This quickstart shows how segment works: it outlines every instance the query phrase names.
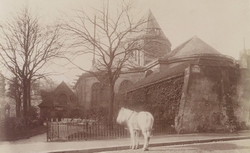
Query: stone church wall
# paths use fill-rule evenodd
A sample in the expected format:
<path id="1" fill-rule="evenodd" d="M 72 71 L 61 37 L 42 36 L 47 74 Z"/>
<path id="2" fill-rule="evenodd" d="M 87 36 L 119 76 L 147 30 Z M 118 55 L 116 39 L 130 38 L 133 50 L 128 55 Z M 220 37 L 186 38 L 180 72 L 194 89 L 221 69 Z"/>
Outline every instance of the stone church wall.
<path id="1" fill-rule="evenodd" d="M 91 107 L 91 89 L 92 85 L 96 82 L 98 82 L 97 78 L 93 77 L 85 77 L 83 80 L 82 78 L 78 84 L 77 83 L 76 91 L 79 102 L 82 107 L 89 108 Z"/>
<path id="2" fill-rule="evenodd" d="M 181 62 L 173 62 L 165 64 L 161 64 L 160 67 L 160 72 L 166 70 L 166 69 L 170 69 L 179 65 L 186 63 L 187 65 L 193 61 L 183 61 Z"/>
<path id="3" fill-rule="evenodd" d="M 86 78 L 82 78 L 78 83 L 75 90 L 76 90 L 77 96 L 81 106 L 86 108 L 87 109 L 91 108 L 92 106 L 91 102 L 92 100 L 92 87 L 94 84 L 100 82 L 94 77 L 84 77 Z M 131 83 L 134 83 L 139 80 L 145 77 L 145 73 L 142 71 L 143 72 L 132 73 L 134 72 L 128 73 L 121 74 L 121 75 L 116 82 L 115 87 L 115 93 L 118 93 L 121 83 L 126 80 L 129 81 L 131 81 Z M 108 103 L 100 105 L 103 107 L 106 107 L 104 106 L 109 104 Z M 107 92 L 108 94 L 108 91 Z"/>
<path id="4" fill-rule="evenodd" d="M 120 86 L 121 84 L 124 80 L 128 80 L 132 82 L 133 83 L 134 83 L 140 80 L 145 77 L 145 76 L 144 72 L 138 72 L 134 73 L 129 73 L 121 74 L 121 75 L 117 80 L 115 86 L 115 92 L 118 93 L 119 91 Z"/>

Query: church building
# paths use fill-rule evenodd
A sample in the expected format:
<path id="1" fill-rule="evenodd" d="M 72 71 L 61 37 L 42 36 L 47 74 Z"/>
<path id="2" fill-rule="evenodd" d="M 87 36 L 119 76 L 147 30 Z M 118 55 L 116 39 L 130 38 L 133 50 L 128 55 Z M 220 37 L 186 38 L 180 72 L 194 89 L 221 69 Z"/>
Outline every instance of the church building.
<path id="1" fill-rule="evenodd" d="M 137 62 L 138 67 L 132 70 L 124 71 L 116 82 L 115 86 L 116 98 L 115 105 L 128 107 L 138 111 L 145 110 L 150 111 L 156 119 L 165 121 L 179 133 L 222 131 L 230 131 L 245 126 L 250 125 L 250 98 L 248 94 L 250 91 L 250 60 L 248 50 L 244 50 L 239 61 L 229 56 L 222 54 L 202 40 L 196 35 L 172 50 L 170 42 L 161 29 L 151 11 L 144 16 L 149 19 L 145 26 L 146 30 L 145 34 L 141 37 L 142 43 L 146 44 L 143 51 L 138 51 L 134 53 L 133 60 Z M 107 87 L 103 86 L 94 76 L 89 73 L 83 73 L 78 79 L 75 85 L 75 88 L 80 105 L 85 108 L 102 107 L 108 106 L 108 92 Z M 148 43 L 148 37 L 152 38 Z"/>

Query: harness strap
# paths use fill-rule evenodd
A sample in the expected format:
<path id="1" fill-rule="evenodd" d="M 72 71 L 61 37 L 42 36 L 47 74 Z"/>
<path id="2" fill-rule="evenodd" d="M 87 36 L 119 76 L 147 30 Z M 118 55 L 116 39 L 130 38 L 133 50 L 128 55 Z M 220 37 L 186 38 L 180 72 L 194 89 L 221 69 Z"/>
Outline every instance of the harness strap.
<path id="1" fill-rule="evenodd" d="M 134 112 L 134 110 L 130 115 L 128 119 L 128 122 L 129 120 Z"/>

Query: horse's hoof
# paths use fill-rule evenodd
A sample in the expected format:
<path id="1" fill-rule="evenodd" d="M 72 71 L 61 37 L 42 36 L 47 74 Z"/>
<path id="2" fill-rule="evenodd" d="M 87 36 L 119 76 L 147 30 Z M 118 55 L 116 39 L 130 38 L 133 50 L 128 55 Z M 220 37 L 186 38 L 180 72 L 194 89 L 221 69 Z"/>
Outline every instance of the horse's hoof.
<path id="1" fill-rule="evenodd" d="M 143 148 L 143 151 L 148 151 L 150 149 L 147 148 Z"/>

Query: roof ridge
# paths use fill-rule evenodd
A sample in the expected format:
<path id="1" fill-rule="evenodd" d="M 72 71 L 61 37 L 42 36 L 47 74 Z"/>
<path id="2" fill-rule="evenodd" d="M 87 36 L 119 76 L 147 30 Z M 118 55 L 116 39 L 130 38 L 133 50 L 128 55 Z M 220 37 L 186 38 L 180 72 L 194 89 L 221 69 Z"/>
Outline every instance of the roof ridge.
<path id="1" fill-rule="evenodd" d="M 196 36 L 198 39 L 211 48 L 218 53 L 221 54 L 221 53 L 214 48 L 204 41 L 198 37 Z"/>
<path id="2" fill-rule="evenodd" d="M 189 39 L 183 43 L 179 45 L 174 49 L 163 57 L 163 59 L 174 54 L 174 53 L 182 48 L 183 48 L 196 36 L 197 38 L 196 34 L 195 36 Z"/>
<path id="3" fill-rule="evenodd" d="M 56 93 L 57 92 L 61 89 L 58 88 L 62 87 L 66 87 L 68 91 L 69 90 L 71 93 L 75 94 L 74 93 L 70 87 L 63 81 L 52 91 Z"/>
<path id="4" fill-rule="evenodd" d="M 205 54 L 203 53 L 212 54 L 221 54 L 221 53 L 212 47 L 204 41 L 199 38 L 199 37 L 195 35 L 196 36 L 194 36 L 178 46 L 168 54 L 166 55 L 162 58 L 160 59 L 167 59 L 173 57 L 179 58 L 180 57 L 187 56 L 195 54 Z"/>
<path id="5" fill-rule="evenodd" d="M 173 52 L 178 49 L 181 48 L 182 48 L 187 45 L 190 41 L 196 37 L 198 38 L 199 37 L 195 36 L 191 38 L 186 41 L 178 46 L 174 49 L 173 49 L 172 53 Z"/>

